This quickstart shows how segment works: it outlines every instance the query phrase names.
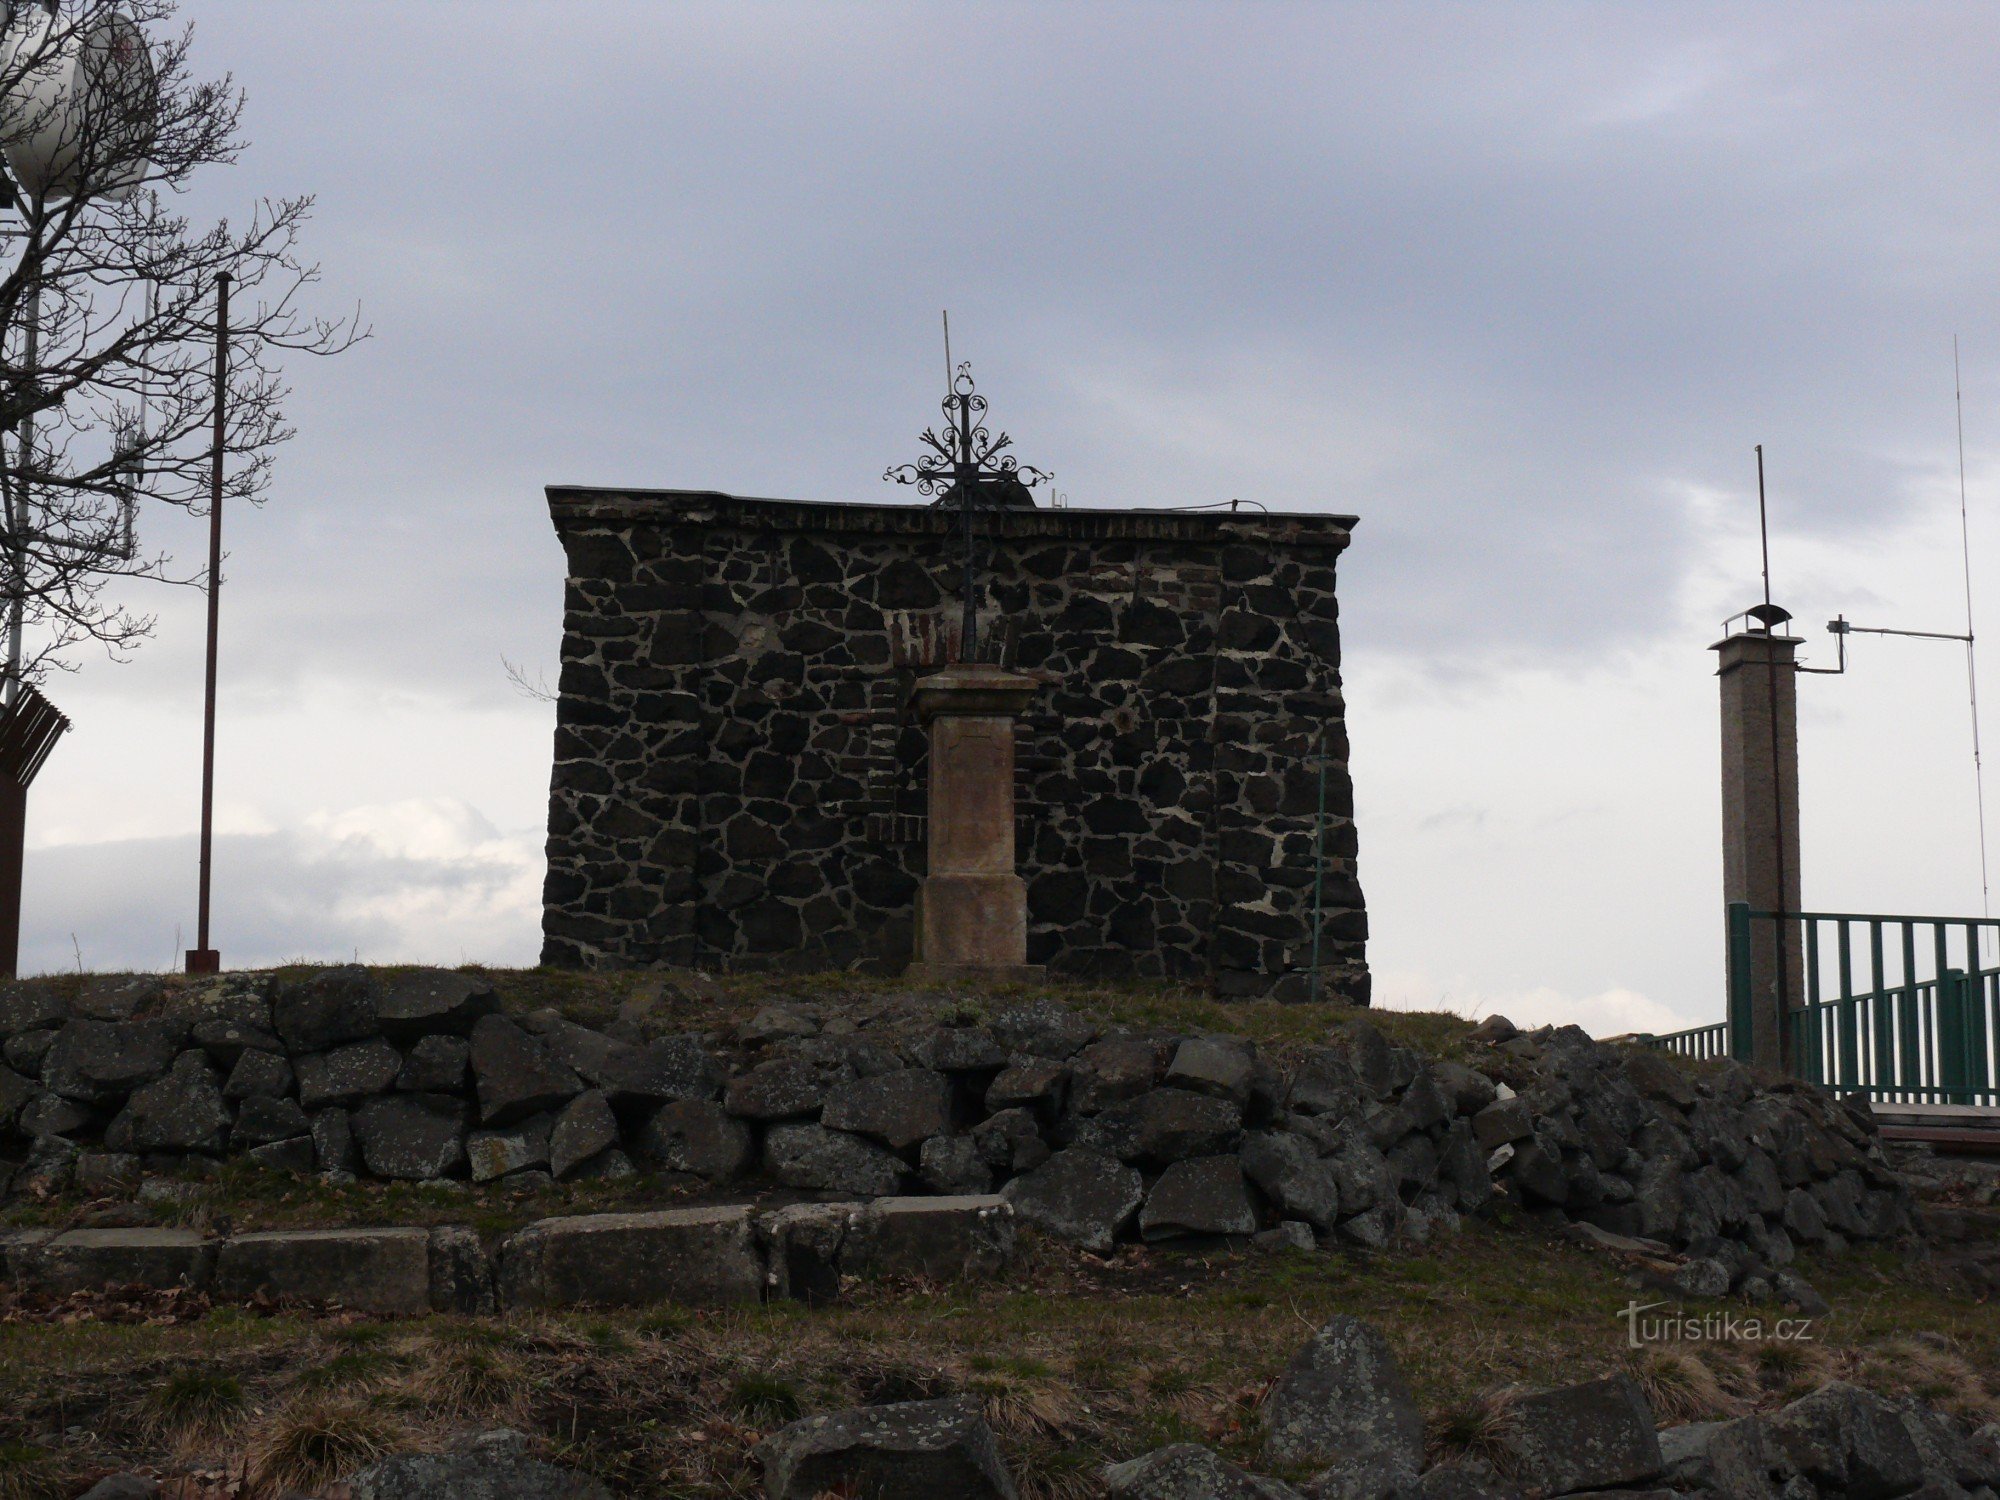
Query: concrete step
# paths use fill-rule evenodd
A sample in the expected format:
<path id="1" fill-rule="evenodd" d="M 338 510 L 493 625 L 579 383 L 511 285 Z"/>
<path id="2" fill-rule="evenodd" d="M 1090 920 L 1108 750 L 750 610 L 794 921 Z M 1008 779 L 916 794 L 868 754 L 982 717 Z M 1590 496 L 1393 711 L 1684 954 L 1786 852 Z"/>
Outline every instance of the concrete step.
<path id="1" fill-rule="evenodd" d="M 135 1285 L 156 1289 L 184 1286 L 232 1303 L 267 1298 L 325 1303 L 384 1316 L 586 1306 L 725 1305 L 791 1298 L 820 1302 L 836 1295 L 842 1278 L 920 1277 L 944 1282 L 999 1276 L 1015 1263 L 1016 1239 L 1013 1207 L 997 1196 L 882 1199 L 761 1209 L 743 1203 L 539 1220 L 487 1247 L 465 1226 L 340 1228 L 260 1231 L 211 1239 L 186 1229 L 15 1230 L 0 1232 L 0 1270 L 18 1288 L 55 1296 Z"/>

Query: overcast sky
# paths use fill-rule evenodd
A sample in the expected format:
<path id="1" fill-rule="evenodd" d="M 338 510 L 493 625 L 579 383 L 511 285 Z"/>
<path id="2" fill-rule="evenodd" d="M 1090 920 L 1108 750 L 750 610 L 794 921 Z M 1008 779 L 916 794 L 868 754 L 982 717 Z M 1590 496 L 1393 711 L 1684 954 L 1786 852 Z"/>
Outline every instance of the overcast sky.
<path id="1" fill-rule="evenodd" d="M 555 678 L 563 566 L 541 490 L 549 482 L 684 487 L 838 500 L 904 499 L 879 483 L 936 411 L 940 307 L 1017 448 L 1080 507 L 1248 501 L 1361 516 L 1342 574 L 1350 731 L 1379 996 L 1622 1030 L 1720 1018 L 1720 857 L 1713 643 L 1721 620 L 1757 597 L 1753 444 L 1770 460 L 1777 593 L 1812 629 L 1840 610 L 1865 624 L 1962 629 L 1951 352 L 1961 338 L 1974 570 L 2000 580 L 2000 158 L 1992 6 L 1068 4 L 187 0 L 201 63 L 249 90 L 251 151 L 195 194 L 194 210 L 240 217 L 258 195 L 315 192 L 324 307 L 362 303 L 376 338 L 338 361 L 295 365 L 297 427 L 265 508 L 228 517 L 215 942 L 231 965 L 301 956 L 533 962 L 552 711 L 511 688 L 502 659 Z M 166 967 L 192 939 L 201 683 L 199 597 L 157 589 L 158 638 L 127 666 L 91 659 L 49 691 L 76 723 L 33 791 L 23 965 Z M 1807 905 L 1970 914 L 1980 905 L 1963 654 L 1949 644 L 1869 642 L 1847 676 L 1802 683 Z M 197 528 L 155 517 L 146 538 L 196 554 Z"/>

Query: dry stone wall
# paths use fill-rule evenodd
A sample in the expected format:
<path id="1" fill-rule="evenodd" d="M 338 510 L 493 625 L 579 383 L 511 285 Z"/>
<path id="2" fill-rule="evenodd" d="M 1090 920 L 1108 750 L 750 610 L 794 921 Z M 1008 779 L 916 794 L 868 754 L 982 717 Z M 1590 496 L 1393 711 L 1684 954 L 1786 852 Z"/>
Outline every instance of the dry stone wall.
<path id="1" fill-rule="evenodd" d="M 910 957 L 914 892 L 924 872 L 925 738 L 907 707 L 915 679 L 956 656 L 963 551 L 955 514 L 923 507 L 804 504 L 698 493 L 551 489 L 550 504 L 569 567 L 548 841 L 544 959 L 550 965 L 900 970 Z M 981 515 L 982 653 L 1045 684 L 1017 734 L 1019 864 L 1029 889 L 1029 960 L 1074 975 L 1203 978 L 1223 994 L 1306 997 L 1315 873 L 1320 873 L 1327 994 L 1367 1003 L 1366 915 L 1358 878 L 1341 679 L 1335 566 L 1353 517 L 1035 509 Z M 1322 745 L 1328 755 L 1323 873 L 1315 857 Z"/>
<path id="2" fill-rule="evenodd" d="M 926 1195 L 1005 1202 L 1012 1217 L 1099 1253 L 1127 1240 L 1211 1239 L 1382 1248 L 1427 1238 L 1497 1204 L 1663 1260 L 1683 1292 L 1805 1298 L 1787 1269 L 1798 1248 L 1892 1239 L 1911 1228 L 1910 1196 L 1886 1161 L 1869 1115 L 1809 1086 L 1722 1063 L 1690 1069 L 1655 1051 L 1596 1043 L 1573 1027 L 1521 1036 L 1493 1021 L 1467 1063 L 1429 1060 L 1359 1020 L 1279 1059 L 1237 1036 L 1105 1028 L 1046 998 L 981 1017 L 920 992 L 847 1006 L 776 1005 L 725 1031 L 678 1034 L 628 1018 L 597 1031 L 546 1011 L 512 1018 L 486 980 L 464 972 L 334 969 L 284 979 L 247 973 L 188 990 L 148 979 L 14 985 L 0 992 L 0 1182 L 14 1194 L 139 1192 L 143 1179 L 237 1156 L 287 1171 L 419 1181 L 456 1179 L 518 1187 L 653 1173 L 663 1198 L 877 1200 Z M 831 1231 L 808 1214 L 770 1232 L 807 1244 Z"/>

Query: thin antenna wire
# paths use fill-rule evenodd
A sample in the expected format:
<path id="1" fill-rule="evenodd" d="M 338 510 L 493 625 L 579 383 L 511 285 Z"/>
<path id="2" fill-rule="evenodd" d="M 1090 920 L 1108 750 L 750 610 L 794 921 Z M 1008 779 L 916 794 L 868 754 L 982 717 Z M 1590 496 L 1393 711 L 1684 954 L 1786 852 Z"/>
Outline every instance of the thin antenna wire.
<path id="1" fill-rule="evenodd" d="M 944 339 L 944 348 L 946 363 L 946 392 L 948 396 L 953 388 L 953 369 L 951 355 L 949 329 L 949 314 L 947 309 L 942 312 Z"/>
<path id="2" fill-rule="evenodd" d="M 1954 392 L 1961 508 L 1961 533 L 1966 615 L 1966 650 L 1977 812 L 1982 893 L 1982 915 L 1992 916 L 1983 781 L 1983 770 L 1974 643 L 1972 576 L 1970 565 L 1969 527 L 1965 470 L 1962 389 L 1958 338 L 1954 333 Z"/>
<path id="3" fill-rule="evenodd" d="M 1779 1056 L 1782 1064 L 1789 1067 L 1792 1059 L 1791 1011 L 1792 1007 L 1788 959 L 1793 933 L 1786 918 L 1790 904 L 1786 839 L 1783 766 L 1780 743 L 1777 645 L 1771 642 L 1766 653 L 1776 877 L 1776 910 L 1780 918 L 1775 935 Z M 1761 443 L 1756 445 L 1759 507 L 1765 605 L 1771 605 L 1771 595 L 1764 457 Z M 1768 618 L 1763 622 L 1767 635 L 1776 635 L 1776 622 Z"/>

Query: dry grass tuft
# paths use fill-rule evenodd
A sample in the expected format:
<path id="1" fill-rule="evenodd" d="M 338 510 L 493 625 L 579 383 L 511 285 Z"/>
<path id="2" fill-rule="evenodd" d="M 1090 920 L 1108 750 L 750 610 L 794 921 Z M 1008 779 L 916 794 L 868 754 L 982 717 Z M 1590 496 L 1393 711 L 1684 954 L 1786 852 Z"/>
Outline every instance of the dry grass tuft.
<path id="1" fill-rule="evenodd" d="M 520 1359 L 497 1344 L 471 1341 L 451 1341 L 433 1344 L 407 1391 L 428 1410 L 455 1416 L 511 1416 L 519 1413 L 531 1388 L 528 1373 Z"/>
<path id="2" fill-rule="evenodd" d="M 356 1400 L 306 1399 L 292 1403 L 269 1420 L 253 1445 L 251 1466 L 256 1484 L 273 1493 L 291 1489 L 315 1493 L 365 1465 L 407 1446 L 410 1433 L 391 1411 Z"/>
<path id="3" fill-rule="evenodd" d="M 1915 1397 L 1977 1426 L 2000 1416 L 2000 1407 L 1979 1368 L 1950 1346 L 1929 1339 L 1895 1338 L 1876 1346 L 1847 1350 L 1838 1362 L 1840 1376 L 1876 1390 Z"/>
<path id="4" fill-rule="evenodd" d="M 1660 1427 L 1738 1415 L 1744 1408 L 1709 1361 L 1693 1350 L 1678 1348 L 1646 1348 L 1628 1361 L 1629 1371 L 1642 1390 Z"/>
<path id="5" fill-rule="evenodd" d="M 1099 1464 L 1095 1459 L 1078 1451 L 1033 1443 L 1008 1454 L 1008 1463 L 1022 1500 L 1094 1500 L 1103 1493 L 1102 1481 L 1098 1476 Z"/>
<path id="6" fill-rule="evenodd" d="M 0 1500 L 55 1500 L 66 1492 L 54 1457 L 36 1445 L 20 1441 L 0 1443 Z"/>
<path id="7" fill-rule="evenodd" d="M 796 1388 L 789 1381 L 768 1374 L 752 1373 L 738 1378 L 731 1387 L 727 1405 L 742 1420 L 767 1429 L 779 1427 L 799 1419 L 804 1414 L 804 1404 Z"/>
<path id="8" fill-rule="evenodd" d="M 1515 1406 L 1523 1392 L 1520 1387 L 1508 1387 L 1461 1398 L 1427 1414 L 1425 1426 L 1427 1462 L 1434 1464 L 1449 1463 L 1459 1460 L 1478 1460 L 1500 1469 L 1512 1459 L 1507 1440 L 1515 1421 Z"/>
<path id="9" fill-rule="evenodd" d="M 248 1413 L 250 1405 L 241 1383 L 234 1375 L 199 1366 L 187 1366 L 171 1372 L 150 1390 L 145 1400 L 142 1425 L 148 1436 L 183 1450 L 211 1445 L 224 1437 Z"/>

